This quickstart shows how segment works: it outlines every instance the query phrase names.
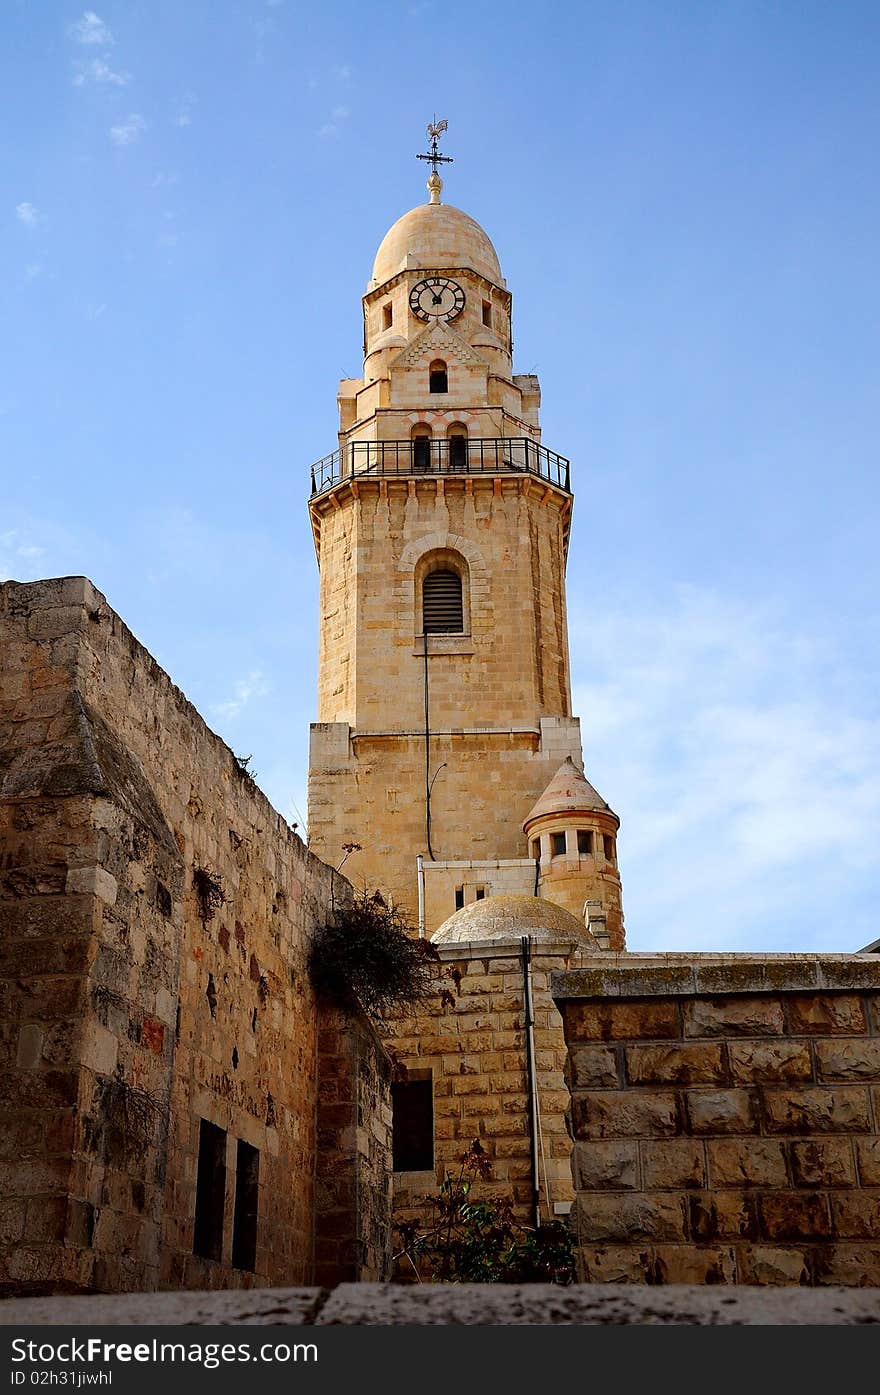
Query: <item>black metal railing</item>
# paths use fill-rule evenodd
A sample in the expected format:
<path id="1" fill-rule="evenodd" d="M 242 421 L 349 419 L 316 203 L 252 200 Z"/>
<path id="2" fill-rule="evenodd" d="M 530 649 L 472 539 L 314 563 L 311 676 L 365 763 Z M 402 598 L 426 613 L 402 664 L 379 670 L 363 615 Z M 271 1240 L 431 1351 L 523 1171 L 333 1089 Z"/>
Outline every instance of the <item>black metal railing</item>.
<path id="1" fill-rule="evenodd" d="M 345 480 L 367 475 L 378 476 L 418 476 L 422 475 L 523 473 L 535 475 L 570 493 L 570 461 L 529 438 L 475 438 L 456 437 L 435 439 L 424 437 L 398 441 L 355 441 L 316 462 L 311 468 L 311 493 L 316 496 Z"/>

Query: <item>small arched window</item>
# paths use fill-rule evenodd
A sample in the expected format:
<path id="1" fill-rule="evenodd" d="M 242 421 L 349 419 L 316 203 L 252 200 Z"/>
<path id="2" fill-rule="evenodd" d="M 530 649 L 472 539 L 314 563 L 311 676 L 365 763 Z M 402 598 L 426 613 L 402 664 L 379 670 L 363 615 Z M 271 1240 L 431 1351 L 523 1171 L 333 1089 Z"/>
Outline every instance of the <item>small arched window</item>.
<path id="1" fill-rule="evenodd" d="M 468 466 L 467 427 L 462 423 L 452 423 L 447 430 L 449 466 L 450 471 L 466 471 Z"/>
<path id="2" fill-rule="evenodd" d="M 423 634 L 455 633 L 461 634 L 463 630 L 463 607 L 462 580 L 458 573 L 449 569 L 437 569 L 425 575 L 422 590 Z"/>
<path id="3" fill-rule="evenodd" d="M 446 362 L 438 359 L 429 364 L 429 393 L 448 393 L 448 375 Z"/>
<path id="4" fill-rule="evenodd" d="M 413 427 L 411 435 L 412 441 L 412 462 L 414 471 L 425 472 L 429 471 L 431 466 L 431 442 L 432 434 L 430 426 L 419 422 Z"/>

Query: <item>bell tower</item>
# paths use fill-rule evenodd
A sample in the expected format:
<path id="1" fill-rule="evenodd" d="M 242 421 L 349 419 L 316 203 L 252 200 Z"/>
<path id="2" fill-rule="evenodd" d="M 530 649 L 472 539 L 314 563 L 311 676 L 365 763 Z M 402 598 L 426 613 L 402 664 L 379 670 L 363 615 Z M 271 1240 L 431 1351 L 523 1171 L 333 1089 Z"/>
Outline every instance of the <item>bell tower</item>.
<path id="1" fill-rule="evenodd" d="M 363 301 L 364 377 L 340 382 L 338 449 L 312 466 L 310 515 L 320 574 L 319 719 L 311 728 L 308 844 L 321 857 L 393 897 L 429 934 L 461 905 L 496 893 L 536 893 L 539 875 L 522 823 L 567 757 L 582 769 L 579 723 L 571 712 L 565 583 L 572 501 L 569 461 L 541 442 L 538 378 L 513 372 L 510 295 L 493 242 L 470 216 L 442 201 L 440 125 L 431 127 L 429 199 L 393 224 L 379 246 Z M 566 905 L 579 893 L 566 881 Z M 552 877 L 540 894 L 552 900 Z"/>

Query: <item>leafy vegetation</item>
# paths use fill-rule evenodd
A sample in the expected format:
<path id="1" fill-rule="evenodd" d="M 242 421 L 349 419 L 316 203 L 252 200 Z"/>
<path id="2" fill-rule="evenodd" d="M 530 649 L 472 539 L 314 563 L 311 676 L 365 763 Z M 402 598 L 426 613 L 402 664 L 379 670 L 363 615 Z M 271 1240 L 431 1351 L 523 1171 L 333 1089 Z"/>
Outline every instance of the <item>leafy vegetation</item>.
<path id="1" fill-rule="evenodd" d="M 373 1020 L 384 1021 L 390 1012 L 424 1000 L 435 988 L 434 966 L 439 956 L 430 941 L 418 937 L 414 928 L 400 911 L 388 904 L 378 891 L 370 893 L 365 889 L 348 902 L 334 907 L 331 920 L 316 932 L 310 949 L 309 968 L 315 989 L 350 1010 L 360 1005 Z"/>

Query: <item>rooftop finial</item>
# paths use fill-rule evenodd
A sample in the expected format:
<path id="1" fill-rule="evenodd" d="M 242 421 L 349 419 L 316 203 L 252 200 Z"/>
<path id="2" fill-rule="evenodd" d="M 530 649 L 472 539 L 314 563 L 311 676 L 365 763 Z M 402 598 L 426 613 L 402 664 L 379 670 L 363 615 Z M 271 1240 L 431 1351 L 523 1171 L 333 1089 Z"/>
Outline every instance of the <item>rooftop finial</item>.
<path id="1" fill-rule="evenodd" d="M 431 204 L 440 204 L 440 195 L 444 184 L 437 170 L 438 164 L 454 162 L 452 158 L 440 154 L 438 148 L 438 141 L 443 132 L 447 130 L 448 124 L 445 119 L 438 122 L 435 116 L 432 122 L 427 126 L 427 134 L 431 144 L 430 153 L 418 154 L 417 159 L 431 162 L 432 172 L 427 182 Z"/>

